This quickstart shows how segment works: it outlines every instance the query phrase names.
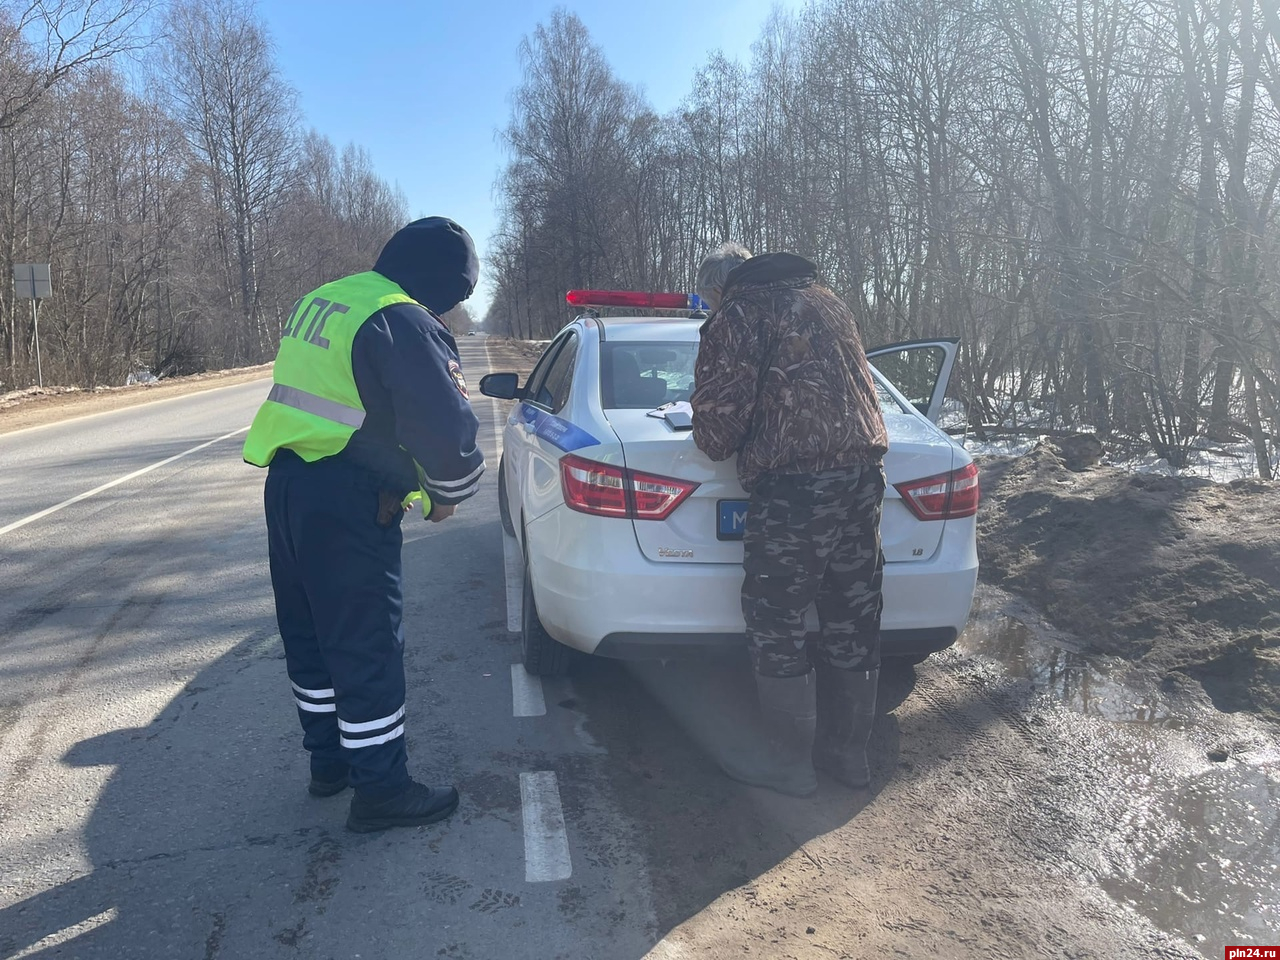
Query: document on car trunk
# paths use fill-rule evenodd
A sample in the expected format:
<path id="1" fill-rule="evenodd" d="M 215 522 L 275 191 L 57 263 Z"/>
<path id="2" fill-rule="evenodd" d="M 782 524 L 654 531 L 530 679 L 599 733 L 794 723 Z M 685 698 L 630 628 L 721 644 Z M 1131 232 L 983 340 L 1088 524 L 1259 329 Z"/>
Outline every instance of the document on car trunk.
<path id="1" fill-rule="evenodd" d="M 647 414 L 647 416 L 665 420 L 674 430 L 692 430 L 692 409 L 689 401 L 675 401 L 658 407 Z"/>

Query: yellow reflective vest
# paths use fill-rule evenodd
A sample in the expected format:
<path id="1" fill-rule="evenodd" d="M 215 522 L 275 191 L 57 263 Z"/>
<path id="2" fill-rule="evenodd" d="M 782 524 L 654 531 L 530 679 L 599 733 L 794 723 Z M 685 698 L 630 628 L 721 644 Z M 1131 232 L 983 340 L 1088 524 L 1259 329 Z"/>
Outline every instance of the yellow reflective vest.
<path id="1" fill-rule="evenodd" d="M 254 418 L 243 447 L 244 461 L 263 468 L 269 465 L 279 449 L 287 448 L 309 463 L 340 453 L 364 422 L 365 411 L 357 389 L 352 364 L 352 344 L 361 326 L 379 311 L 398 303 L 416 303 L 399 285 L 371 270 L 327 283 L 299 300 L 284 328 L 274 367 L 272 389 Z M 425 514 L 431 510 L 423 493 L 412 494 L 405 502 L 422 499 Z"/>

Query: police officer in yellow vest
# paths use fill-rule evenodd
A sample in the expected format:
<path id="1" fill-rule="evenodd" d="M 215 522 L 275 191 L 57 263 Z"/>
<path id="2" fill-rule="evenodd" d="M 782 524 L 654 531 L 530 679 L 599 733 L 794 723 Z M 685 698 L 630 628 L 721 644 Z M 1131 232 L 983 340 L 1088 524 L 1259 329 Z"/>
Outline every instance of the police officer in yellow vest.
<path id="1" fill-rule="evenodd" d="M 438 317 L 469 297 L 478 278 L 478 261 L 470 235 L 452 220 L 434 217 L 413 222 L 391 237 L 372 270 L 328 283 L 300 299 L 282 332 L 271 392 L 256 416 L 243 448 L 246 462 L 269 469 L 264 492 L 271 574 L 289 676 L 311 763 L 310 793 L 328 797 L 354 786 L 347 826 L 361 832 L 424 824 L 448 817 L 458 805 L 458 794 L 453 786 L 427 786 L 411 779 L 406 767 L 400 525 L 406 506 L 418 498 L 429 520 L 440 523 L 476 491 L 485 464 L 476 442 L 478 422 L 472 410 L 453 337 Z"/>

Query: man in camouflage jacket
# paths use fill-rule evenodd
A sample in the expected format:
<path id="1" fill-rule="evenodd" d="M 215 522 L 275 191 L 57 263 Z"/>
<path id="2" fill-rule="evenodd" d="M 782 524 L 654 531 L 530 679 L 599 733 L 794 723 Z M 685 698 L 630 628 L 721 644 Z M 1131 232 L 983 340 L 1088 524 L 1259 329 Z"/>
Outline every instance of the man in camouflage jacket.
<path id="1" fill-rule="evenodd" d="M 737 245 L 726 245 L 708 257 L 699 273 L 698 292 L 715 311 L 702 329 L 692 404 L 695 443 L 715 461 L 737 456 L 739 477 L 750 498 L 745 537 L 743 608 L 771 759 L 759 769 L 726 769 L 734 778 L 802 797 L 816 791 L 815 766 L 851 786 L 869 784 L 866 750 L 873 718 L 879 668 L 882 566 L 879 526 L 885 481 L 882 464 L 888 441 L 877 394 L 854 316 L 845 304 L 818 282 L 815 264 L 789 252 L 753 257 Z M 805 612 L 815 602 L 822 628 L 811 668 L 805 649 Z"/>

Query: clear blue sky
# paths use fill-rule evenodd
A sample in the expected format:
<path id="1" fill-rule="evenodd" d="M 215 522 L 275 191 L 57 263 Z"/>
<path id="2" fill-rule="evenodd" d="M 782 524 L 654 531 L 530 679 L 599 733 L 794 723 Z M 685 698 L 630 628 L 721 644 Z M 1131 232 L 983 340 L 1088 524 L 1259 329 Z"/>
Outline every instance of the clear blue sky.
<path id="1" fill-rule="evenodd" d="M 436 0 L 312 0 L 259 0 L 259 9 L 273 35 L 283 76 L 299 92 L 306 121 L 341 146 L 353 140 L 369 150 L 379 174 L 398 184 L 408 198 L 411 215 L 450 215 L 473 233 L 483 257 L 496 223 L 494 181 L 506 158 L 496 136 L 510 115 L 510 92 L 520 81 L 519 40 L 560 5 L 579 15 L 621 79 L 640 86 L 659 112 L 676 107 L 689 90 L 693 74 L 715 48 L 744 61 L 774 5 L 773 0 L 590 0 L 562 5 L 548 0 L 481 0 L 447 3 Z M 469 305 L 482 317 L 489 295 L 482 273 L 481 287 Z M 783 8 L 799 7 L 801 0 L 785 0 Z"/>

